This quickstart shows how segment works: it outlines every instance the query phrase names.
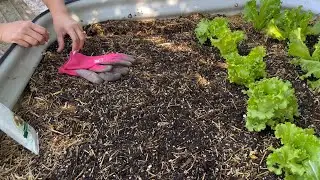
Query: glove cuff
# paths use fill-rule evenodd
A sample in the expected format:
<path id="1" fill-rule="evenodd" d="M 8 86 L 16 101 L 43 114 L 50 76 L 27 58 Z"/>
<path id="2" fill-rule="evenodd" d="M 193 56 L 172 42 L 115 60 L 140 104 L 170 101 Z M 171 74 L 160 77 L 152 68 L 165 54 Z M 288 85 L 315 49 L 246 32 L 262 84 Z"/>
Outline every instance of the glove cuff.
<path id="1" fill-rule="evenodd" d="M 64 65 L 59 68 L 58 69 L 58 73 L 61 74 L 67 74 L 73 76 L 78 76 L 78 75 L 75 70 L 69 70 L 65 68 L 65 65 Z"/>
<path id="2" fill-rule="evenodd" d="M 90 59 L 90 57 L 88 57 L 82 54 L 75 51 L 71 52 L 70 51 L 69 58 L 63 66 L 64 66 L 64 69 L 72 70 L 83 69 L 88 69 L 94 66 L 95 65 Z"/>

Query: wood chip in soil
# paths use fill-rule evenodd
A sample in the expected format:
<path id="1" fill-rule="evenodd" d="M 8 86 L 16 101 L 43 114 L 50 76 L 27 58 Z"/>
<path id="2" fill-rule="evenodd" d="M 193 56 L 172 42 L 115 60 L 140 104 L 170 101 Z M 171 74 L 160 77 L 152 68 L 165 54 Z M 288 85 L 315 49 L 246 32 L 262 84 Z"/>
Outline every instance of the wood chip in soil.
<path id="1" fill-rule="evenodd" d="M 266 149 L 272 145 L 277 147 L 279 143 L 274 137 L 270 129 L 257 133 L 247 131 L 243 117 L 246 112 L 246 96 L 241 92 L 245 88 L 228 83 L 226 66 L 217 49 L 212 47 L 198 45 L 193 29 L 202 17 L 214 17 L 209 15 L 193 14 L 173 19 L 168 19 L 141 21 L 109 21 L 84 27 L 88 35 L 82 54 L 99 55 L 103 53 L 116 52 L 126 53 L 135 56 L 137 61 L 128 74 L 118 81 L 97 85 L 80 78 L 57 74 L 57 68 L 65 62 L 71 49 L 71 40 L 67 39 L 65 51 L 56 54 L 57 43 L 52 44 L 44 54 L 44 58 L 32 77 L 17 108 L 17 113 L 39 131 L 40 139 L 40 156 L 35 156 L 5 136 L 1 134 L 0 161 L 0 176 L 4 179 L 18 178 L 67 179 L 214 179 L 280 179 L 266 169 L 265 159 L 270 152 Z M 245 31 L 249 39 L 239 45 L 239 52 L 246 55 L 254 46 L 263 45 L 267 47 L 267 71 L 269 77 L 278 76 L 293 83 L 299 102 L 301 116 L 296 123 L 302 127 L 312 127 L 319 133 L 320 126 L 319 95 L 311 93 L 305 82 L 299 79 L 299 69 L 289 63 L 285 42 L 281 42 L 265 38 L 262 34 L 254 31 L 251 25 L 243 22 L 240 16 L 233 16 L 229 18 L 231 28 Z M 314 37 L 309 37 L 311 43 Z"/>

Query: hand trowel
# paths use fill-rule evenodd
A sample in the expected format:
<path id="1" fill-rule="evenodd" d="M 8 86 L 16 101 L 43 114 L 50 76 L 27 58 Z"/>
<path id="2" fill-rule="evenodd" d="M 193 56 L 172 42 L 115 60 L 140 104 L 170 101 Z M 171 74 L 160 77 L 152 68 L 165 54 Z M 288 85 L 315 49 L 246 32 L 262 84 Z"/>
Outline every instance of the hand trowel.
<path id="1" fill-rule="evenodd" d="M 39 154 L 39 142 L 38 135 L 34 128 L 27 123 L 18 116 L 15 115 L 11 110 L 1 103 L 0 104 L 0 129 L 10 137 L 23 146 L 29 150 L 37 155 Z"/>

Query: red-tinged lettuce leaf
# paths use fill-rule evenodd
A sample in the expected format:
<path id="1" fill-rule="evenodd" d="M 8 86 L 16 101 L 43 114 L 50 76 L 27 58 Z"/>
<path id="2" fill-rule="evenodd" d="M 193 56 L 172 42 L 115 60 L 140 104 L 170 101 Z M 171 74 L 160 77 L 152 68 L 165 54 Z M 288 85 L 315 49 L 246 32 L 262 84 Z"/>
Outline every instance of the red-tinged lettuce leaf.
<path id="1" fill-rule="evenodd" d="M 249 0 L 245 5 L 243 12 L 243 16 L 246 21 L 252 23 L 255 29 L 260 30 L 264 29 L 268 23 L 271 19 L 276 17 L 280 14 L 281 6 L 281 1 L 279 0 L 260 0 L 260 7 L 258 10 L 256 0 Z"/>
<path id="2" fill-rule="evenodd" d="M 291 83 L 288 81 L 284 81 L 276 77 L 271 78 L 267 78 L 256 82 L 249 85 L 249 89 L 245 92 L 249 97 L 247 104 L 246 124 L 246 128 L 250 131 L 256 131 L 258 132 L 265 129 L 267 125 L 274 129 L 277 124 L 288 121 L 293 121 L 295 116 L 299 116 L 298 105 L 294 90 Z"/>

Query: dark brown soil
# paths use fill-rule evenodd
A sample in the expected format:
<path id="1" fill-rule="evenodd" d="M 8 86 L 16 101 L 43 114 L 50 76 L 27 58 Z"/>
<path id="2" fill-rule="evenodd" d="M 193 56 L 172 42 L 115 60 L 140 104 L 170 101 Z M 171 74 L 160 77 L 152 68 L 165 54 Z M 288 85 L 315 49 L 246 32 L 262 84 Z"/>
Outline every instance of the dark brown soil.
<path id="1" fill-rule="evenodd" d="M 241 92 L 245 88 L 227 82 L 227 71 L 217 49 L 212 47 L 199 45 L 194 34 L 195 26 L 204 15 L 194 14 L 189 16 L 172 19 L 139 22 L 133 21 L 111 21 L 86 27 L 88 38 L 82 53 L 88 55 L 97 55 L 110 52 L 120 52 L 133 55 L 137 60 L 136 64 L 130 69 L 130 73 L 118 81 L 95 85 L 83 79 L 58 74 L 56 69 L 64 63 L 71 49 L 70 40 L 62 54 L 56 53 L 57 43 L 53 44 L 46 52 L 43 60 L 34 74 L 22 99 L 18 113 L 40 132 L 41 156 L 34 156 L 9 140 L 3 140 L 12 145 L 4 151 L 4 147 L 0 147 L 0 168 L 6 169 L 5 173 L 0 173 L 4 177 L 15 175 L 23 177 L 31 176 L 46 179 L 202 179 L 280 179 L 266 169 L 265 159 L 269 153 L 267 148 L 271 145 L 277 146 L 278 142 L 270 129 L 257 133 L 247 131 L 243 116 L 246 112 L 246 96 Z M 293 83 L 299 102 L 301 115 L 296 124 L 302 127 L 314 127 L 319 134 L 320 109 L 319 95 L 313 94 L 308 88 L 305 81 L 299 79 L 299 69 L 289 63 L 286 47 L 286 43 L 268 39 L 241 20 L 239 16 L 229 17 L 231 28 L 245 31 L 249 38 L 238 47 L 241 54 L 246 54 L 254 47 L 260 45 L 266 46 L 268 54 L 266 58 L 268 77 L 278 76 Z M 10 151 L 20 152 L 8 157 Z M 315 40 L 311 37 L 310 42 Z"/>

